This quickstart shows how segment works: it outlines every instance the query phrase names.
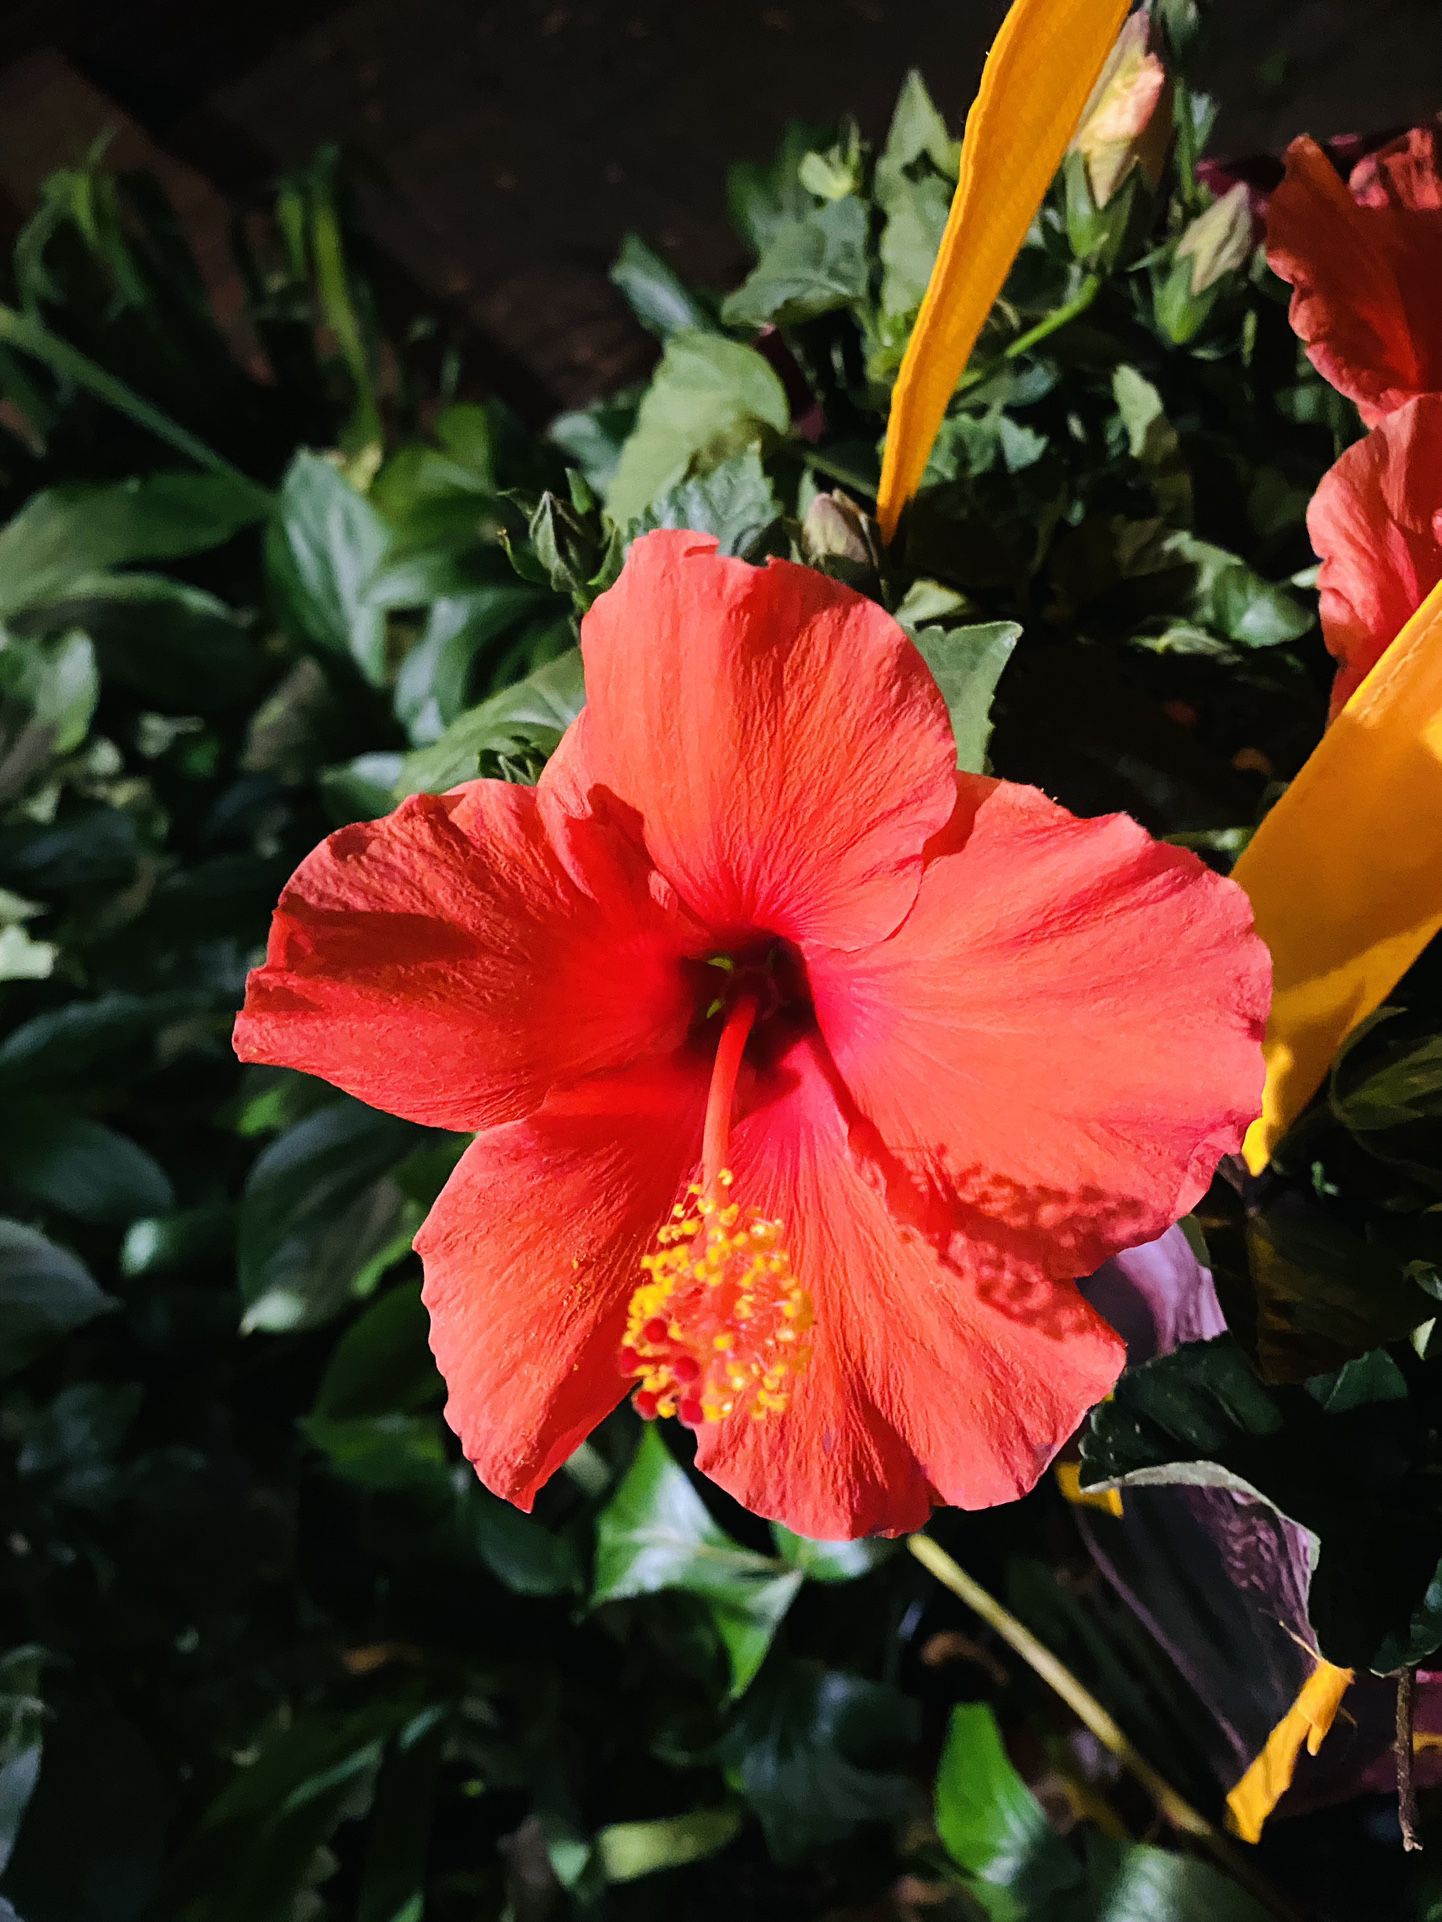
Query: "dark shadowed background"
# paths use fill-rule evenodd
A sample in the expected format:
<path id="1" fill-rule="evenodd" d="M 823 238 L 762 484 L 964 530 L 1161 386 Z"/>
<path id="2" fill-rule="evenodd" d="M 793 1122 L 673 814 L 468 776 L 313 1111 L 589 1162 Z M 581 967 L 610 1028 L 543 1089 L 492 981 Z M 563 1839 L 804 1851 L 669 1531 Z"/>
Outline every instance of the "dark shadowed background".
<path id="1" fill-rule="evenodd" d="M 730 160 L 769 150 L 786 120 L 856 111 L 868 133 L 880 133 L 905 68 L 919 65 L 949 116 L 968 98 L 1005 0 L 539 0 L 519 5 L 486 0 L 127 0 L 0 0 L 0 184 L 13 222 L 48 169 L 71 162 L 106 125 L 122 125 L 118 156 L 156 163 L 159 150 L 203 226 L 209 185 L 242 191 L 333 139 L 370 166 L 369 226 L 420 310 L 443 311 L 473 336 L 471 362 L 530 414 L 586 399 L 645 364 L 649 347 L 605 277 L 622 233 L 637 229 L 698 280 L 734 281 L 741 257 L 725 223 L 723 179 Z M 1220 146 L 1236 153 L 1278 146 L 1296 132 L 1383 126 L 1426 114 L 1442 95 L 1442 8 L 1437 0 L 1211 0 L 1213 79 L 1224 106 Z"/>

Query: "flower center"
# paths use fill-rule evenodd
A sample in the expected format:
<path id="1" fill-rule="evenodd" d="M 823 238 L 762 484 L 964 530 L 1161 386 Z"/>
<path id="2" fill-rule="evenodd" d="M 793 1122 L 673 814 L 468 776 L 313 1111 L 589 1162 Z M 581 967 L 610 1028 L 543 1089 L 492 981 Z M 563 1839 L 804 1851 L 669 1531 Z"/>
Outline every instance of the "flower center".
<path id="1" fill-rule="evenodd" d="M 658 1233 L 656 1249 L 642 1258 L 643 1280 L 632 1295 L 619 1362 L 623 1373 L 639 1381 L 633 1403 L 642 1417 L 677 1416 L 690 1426 L 717 1421 L 742 1410 L 757 1419 L 786 1408 L 791 1382 L 809 1360 L 810 1299 L 791 1271 L 780 1222 L 732 1199 L 733 1178 L 726 1161 L 736 1085 L 745 1048 L 758 1013 L 758 995 L 746 989 L 731 1003 L 717 1047 L 704 1122 L 701 1170 Z"/>

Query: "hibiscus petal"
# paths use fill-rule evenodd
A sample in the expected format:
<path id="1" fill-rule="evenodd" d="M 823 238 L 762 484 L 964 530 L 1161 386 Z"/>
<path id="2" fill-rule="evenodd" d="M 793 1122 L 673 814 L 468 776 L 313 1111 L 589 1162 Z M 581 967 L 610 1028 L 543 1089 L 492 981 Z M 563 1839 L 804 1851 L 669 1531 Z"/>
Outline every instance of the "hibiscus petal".
<path id="1" fill-rule="evenodd" d="M 697 1160 L 707 1080 L 706 1063 L 680 1060 L 601 1077 L 557 1095 L 523 1120 L 485 1131 L 468 1148 L 415 1240 L 425 1268 L 424 1298 L 431 1314 L 431 1346 L 450 1393 L 445 1414 L 482 1479 L 494 1492 L 528 1510 L 538 1489 L 632 1386 L 617 1366 L 629 1299 L 641 1276 L 640 1263 Z"/>
<path id="2" fill-rule="evenodd" d="M 1293 286 L 1290 321 L 1322 377 L 1355 401 L 1369 426 L 1419 393 L 1442 390 L 1442 333 L 1435 321 L 1442 304 L 1442 209 L 1359 203 L 1316 142 L 1303 136 L 1288 147 L 1286 176 L 1273 194 L 1268 211 L 1268 260 L 1274 271 Z"/>
<path id="3" fill-rule="evenodd" d="M 1435 123 L 1412 128 L 1406 133 L 1358 159 L 1349 176 L 1350 191 L 1361 206 L 1390 207 L 1418 211 L 1442 209 L 1442 125 Z"/>
<path id="4" fill-rule="evenodd" d="M 758 1420 L 740 1414 L 699 1429 L 697 1466 L 749 1508 L 817 1539 L 909 1531 L 924 1522 L 935 1500 L 973 1509 L 1016 1498 L 1031 1488 L 1088 1408 L 1110 1391 L 1123 1361 L 1123 1344 L 1070 1286 L 1035 1276 L 1027 1301 L 994 1291 L 961 1244 L 945 1252 L 891 1212 L 881 1179 L 856 1150 L 831 1066 L 814 1038 L 796 1043 L 769 1079 L 768 1093 L 733 1130 L 730 1153 L 736 1199 L 781 1219 L 793 1273 L 814 1301 L 813 1358 L 796 1379 L 787 1408 Z"/>
<path id="5" fill-rule="evenodd" d="M 912 916 L 892 938 L 860 956 L 807 956 L 818 1020 L 844 1082 L 920 1197 L 961 1211 L 968 1237 L 992 1248 L 999 1276 L 1013 1266 L 1067 1277 L 1086 1273 L 1117 1251 L 1157 1235 L 1196 1203 L 1222 1154 L 1235 1150 L 1259 1107 L 1270 966 L 1243 892 L 1187 853 L 1154 841 L 1125 815 L 1079 820 L 1034 789 L 962 775 L 959 815 L 927 867 Z"/>
<path id="6" fill-rule="evenodd" d="M 699 939 L 665 894 L 638 847 L 600 818 L 549 823 L 532 789 L 483 780 L 444 797 L 412 796 L 387 818 L 339 830 L 309 856 L 286 887 L 273 920 L 266 964 L 251 974 L 234 1041 L 241 1059 L 282 1065 L 322 1077 L 372 1105 L 425 1124 L 468 1130 L 515 1118 L 537 1105 L 550 1086 L 675 1046 L 684 1036 L 695 1008 L 682 957 Z"/>
<path id="7" fill-rule="evenodd" d="M 1344 453 L 1322 481 L 1308 509 L 1308 532 L 1322 563 L 1319 579 L 1323 633 L 1328 648 L 1339 662 L 1330 708 L 1335 716 L 1442 576 L 1442 395 L 1429 395 L 1405 404 Z"/>
<path id="8" fill-rule="evenodd" d="M 929 671 L 900 627 L 876 604 L 810 569 L 775 560 L 762 569 L 717 554 L 714 539 L 664 530 L 634 542 L 618 583 L 598 599 L 582 625 L 588 704 L 542 777 L 542 790 L 578 812 L 602 789 L 634 811 L 651 857 L 690 908 L 724 935 L 771 934 L 850 948 L 879 938 L 900 922 L 916 892 L 923 845 L 951 813 L 955 749 L 944 704 Z"/>

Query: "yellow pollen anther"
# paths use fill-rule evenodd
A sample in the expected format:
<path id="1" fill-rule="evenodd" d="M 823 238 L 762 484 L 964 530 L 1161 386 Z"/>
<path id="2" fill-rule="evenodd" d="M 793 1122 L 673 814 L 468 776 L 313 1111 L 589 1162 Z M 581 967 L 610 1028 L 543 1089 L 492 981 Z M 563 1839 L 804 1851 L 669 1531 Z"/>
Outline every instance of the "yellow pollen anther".
<path id="1" fill-rule="evenodd" d="M 723 1419 L 741 1406 L 756 1418 L 779 1412 L 787 1406 L 790 1382 L 805 1367 L 811 1352 L 803 1339 L 813 1320 L 809 1298 L 794 1276 L 781 1241 L 781 1223 L 730 1200 L 722 1205 L 698 1183 L 670 1219 L 692 1232 L 684 1241 L 668 1223 L 658 1232 L 658 1249 L 642 1257 L 643 1279 L 631 1298 L 620 1365 L 638 1383 L 635 1404 L 644 1416 L 678 1415 L 688 1426 Z M 733 1184 L 729 1170 L 720 1170 L 713 1185 L 726 1190 Z"/>

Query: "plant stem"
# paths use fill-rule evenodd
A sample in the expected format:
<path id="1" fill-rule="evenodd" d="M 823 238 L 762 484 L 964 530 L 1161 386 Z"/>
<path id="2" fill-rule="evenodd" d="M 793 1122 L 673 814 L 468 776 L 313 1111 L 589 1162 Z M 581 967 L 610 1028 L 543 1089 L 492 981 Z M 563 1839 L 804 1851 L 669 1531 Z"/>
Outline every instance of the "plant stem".
<path id="1" fill-rule="evenodd" d="M 957 393 L 964 393 L 989 378 L 1004 363 L 1018 358 L 1057 332 L 1089 309 L 1096 299 L 1104 283 L 1102 277 L 1092 273 L 1083 281 L 1076 294 L 1032 327 L 1010 341 L 1002 352 L 999 361 L 967 370 L 958 384 Z"/>
<path id="2" fill-rule="evenodd" d="M 1087 276 L 1074 296 L 1031 328 L 1011 341 L 1004 350 L 1003 358 L 1007 360 L 1018 358 L 1077 318 L 1093 304 L 1103 285 L 1102 276 L 1092 274 Z"/>
<path id="3" fill-rule="evenodd" d="M 31 317 L 0 304 L 0 341 L 47 364 L 53 371 L 125 416 L 204 470 L 235 482 L 254 496 L 258 507 L 270 508 L 271 495 L 234 466 L 74 346 L 55 335 Z"/>
<path id="4" fill-rule="evenodd" d="M 1419 1820 L 1413 1769 L 1416 1670 L 1410 1666 L 1397 1672 L 1394 1749 L 1396 1764 L 1399 1820 L 1404 1851 L 1419 1852 L 1423 1846 L 1418 1832 Z"/>
<path id="5" fill-rule="evenodd" d="M 1149 1794 L 1158 1810 L 1175 1828 L 1199 1841 L 1239 1884 L 1247 1888 L 1277 1916 L 1295 1922 L 1295 1912 L 1247 1863 L 1234 1844 L 1159 1773 L 1138 1751 L 1112 1715 L 1057 1656 L 928 1536 L 919 1532 L 907 1537 L 907 1548 L 930 1574 L 983 1620 L 1060 1698 Z"/>
<path id="6" fill-rule="evenodd" d="M 1201 198 L 1197 170 L 1196 134 L 1190 88 L 1178 79 L 1176 90 L 1174 120 L 1176 166 L 1184 205 L 1191 212 L 1198 211 Z"/>

